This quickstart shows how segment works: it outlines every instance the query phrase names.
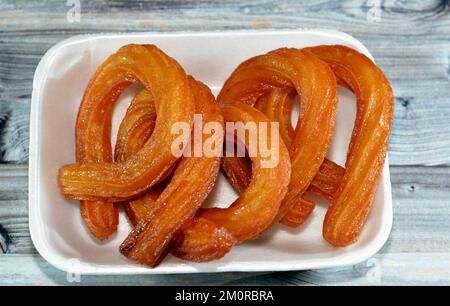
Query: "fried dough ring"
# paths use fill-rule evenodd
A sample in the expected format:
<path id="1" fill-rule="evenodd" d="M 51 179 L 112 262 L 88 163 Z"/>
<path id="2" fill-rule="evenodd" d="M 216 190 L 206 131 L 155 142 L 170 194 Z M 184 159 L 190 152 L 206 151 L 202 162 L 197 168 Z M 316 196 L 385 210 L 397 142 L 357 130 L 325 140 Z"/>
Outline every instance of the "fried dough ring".
<path id="1" fill-rule="evenodd" d="M 356 242 L 369 213 L 381 174 L 385 159 L 389 137 L 393 121 L 393 93 L 389 82 L 383 73 L 369 58 L 354 50 L 344 46 L 320 46 L 307 49 L 329 64 L 342 84 L 350 89 L 355 93 L 357 100 L 357 114 L 346 161 L 344 177 L 336 193 L 326 214 L 323 226 L 323 236 L 331 244 L 337 246 L 345 246 Z"/>
<path id="2" fill-rule="evenodd" d="M 291 228 L 295 228 L 301 225 L 308 219 L 315 207 L 315 203 L 306 196 L 302 196 L 299 201 L 294 204 L 291 208 L 283 217 L 279 222 Z"/>
<path id="3" fill-rule="evenodd" d="M 239 65 L 225 83 L 219 95 L 218 100 L 221 104 L 231 104 L 241 102 L 253 105 L 269 90 L 275 88 L 294 88 L 302 99 L 300 108 L 301 120 L 298 121 L 290 149 L 292 165 L 292 175 L 289 190 L 280 208 L 278 219 L 282 218 L 299 200 L 309 186 L 324 160 L 331 138 L 334 127 L 337 104 L 336 79 L 329 66 L 310 53 L 303 50 L 282 48 L 250 59 Z"/>
<path id="4" fill-rule="evenodd" d="M 76 138 L 76 158 L 78 162 L 112 162 L 111 141 L 111 130 L 112 108 L 110 101 L 118 98 L 120 92 L 124 90 L 130 83 L 126 78 L 126 72 L 119 69 L 114 69 L 113 78 L 111 81 L 114 84 L 109 91 L 105 92 L 103 97 L 99 101 L 98 109 L 104 116 L 97 116 L 90 121 L 80 120 L 77 117 Z M 92 235 L 98 239 L 103 240 L 107 238 L 116 231 L 119 220 L 118 209 L 114 203 L 110 201 L 92 201 L 82 200 L 80 203 L 80 213 L 83 220 Z M 85 94 L 83 99 L 87 98 Z"/>
<path id="5" fill-rule="evenodd" d="M 273 89 L 266 95 L 260 98 L 254 106 L 264 113 L 270 120 L 279 122 L 280 126 L 280 135 L 288 148 L 292 142 L 294 134 L 294 130 L 292 127 L 290 118 L 291 114 L 292 104 L 295 97 L 295 91 L 288 89 Z M 345 171 L 344 168 L 329 160 L 325 159 L 318 172 L 309 186 L 308 191 L 320 196 L 330 201 L 338 187 Z M 225 157 L 222 161 L 222 168 L 226 176 L 236 190 L 240 192 L 246 188 L 250 180 L 251 172 L 251 166 L 248 158 L 240 157 Z M 308 206 L 311 206 L 312 202 L 309 200 Z"/>
<path id="6" fill-rule="evenodd" d="M 343 176 L 345 169 L 333 162 L 325 159 L 318 172 L 311 183 L 307 191 L 320 196 L 328 200 L 331 200 L 339 185 Z M 224 157 L 222 160 L 222 169 L 227 179 L 238 193 L 240 193 L 247 188 L 251 178 L 251 163 L 249 157 Z"/>
<path id="7" fill-rule="evenodd" d="M 228 253 L 236 242 L 234 236 L 226 229 L 207 219 L 200 217 L 195 217 L 181 228 L 177 233 L 171 244 L 170 249 L 171 254 L 182 259 L 195 262 L 205 262 L 222 258 L 224 256 Z"/>
<path id="8" fill-rule="evenodd" d="M 120 252 L 128 258 L 141 264 L 155 267 L 167 252 L 166 248 L 173 239 L 180 228 L 193 218 L 211 190 L 215 183 L 220 166 L 220 157 L 218 153 L 214 157 L 200 156 L 183 157 L 176 169 L 172 179 L 168 185 L 159 196 L 152 206 L 150 216 L 138 223 L 120 247 Z M 208 87 L 191 78 L 190 85 L 193 89 L 197 112 L 203 115 L 204 124 L 211 122 L 220 123 L 223 130 L 223 119 L 213 96 Z M 207 226 L 206 232 L 210 233 L 218 228 L 209 221 L 197 219 L 192 224 L 201 229 Z M 223 138 L 219 132 L 215 130 L 217 139 L 217 150 L 221 150 Z M 233 241 L 227 241 L 216 247 L 227 249 L 227 245 L 232 245 Z M 210 137 L 203 133 L 203 140 L 205 141 Z M 205 250 L 205 252 L 211 252 L 216 250 Z M 231 235 L 227 234 L 230 239 Z"/>
<path id="9" fill-rule="evenodd" d="M 321 166 L 319 170 L 308 189 L 308 191 L 314 194 L 322 197 L 330 201 L 333 197 L 342 181 L 346 169 L 338 165 L 332 161 L 325 159 Z"/>
<path id="10" fill-rule="evenodd" d="M 338 188 L 343 176 L 344 169 L 336 164 L 328 160 L 325 160 L 309 187 L 308 191 L 330 200 Z M 225 173 L 225 175 L 236 191 L 240 193 L 247 188 L 251 177 L 251 166 L 248 159 L 243 157 L 224 157 L 222 160 L 222 169 Z M 299 226 L 305 222 L 314 210 L 315 206 L 314 202 L 309 199 L 303 195 L 280 221 L 282 223 L 287 226 L 294 228 Z"/>
<path id="11" fill-rule="evenodd" d="M 246 240 L 255 238 L 271 226 L 277 215 L 282 200 L 285 196 L 290 179 L 290 161 L 288 151 L 283 142 L 279 142 L 279 163 L 273 168 L 261 168 L 261 161 L 267 159 L 258 152 L 257 156 L 251 157 L 253 170 L 250 182 L 245 190 L 241 192 L 240 197 L 227 208 L 212 208 L 200 209 L 196 219 L 204 219 L 225 229 L 232 234 L 234 241 L 226 241 L 227 236 L 222 231 L 209 229 L 209 225 L 204 223 L 201 227 L 194 223 L 187 226 L 182 229 L 174 242 L 172 253 L 176 256 L 193 261 L 205 261 L 220 258 L 228 252 L 233 243 L 240 243 Z M 267 142 L 271 143 L 271 130 L 270 121 L 260 112 L 254 108 L 242 103 L 222 107 L 222 113 L 226 122 L 241 122 L 245 124 L 249 122 L 259 123 L 264 122 L 268 124 L 269 129 Z M 239 135 L 226 135 L 232 143 L 236 140 L 248 145 L 248 139 L 235 139 Z"/>
<path id="12" fill-rule="evenodd" d="M 295 132 L 291 122 L 291 112 L 297 93 L 294 89 L 290 88 L 282 89 L 276 88 L 269 91 L 268 93 L 257 100 L 254 106 L 262 112 L 272 121 L 279 122 L 279 127 L 280 135 L 288 148 L 291 146 Z"/>
<path id="13" fill-rule="evenodd" d="M 258 150 L 257 156 L 251 157 L 252 163 L 252 173 L 251 180 L 248 186 L 240 195 L 240 197 L 227 208 L 215 208 L 201 209 L 197 215 L 212 221 L 219 225 L 221 225 L 231 232 L 238 242 L 256 238 L 260 233 L 268 228 L 276 217 L 282 200 L 285 196 L 290 178 L 290 160 L 288 151 L 283 142 L 279 142 L 279 151 L 278 164 L 272 168 L 265 168 L 261 167 L 261 161 L 265 160 L 269 157 L 263 157 Z M 267 123 L 268 129 L 268 136 L 267 143 L 271 143 L 271 129 L 270 122 L 265 115 L 251 106 L 240 103 L 236 103 L 222 107 L 222 113 L 226 122 L 242 122 L 245 124 L 249 122 L 255 122 L 257 125 L 263 122 Z M 248 144 L 248 139 L 242 140 L 242 143 Z"/>
<path id="14" fill-rule="evenodd" d="M 178 159 L 171 151 L 171 145 L 177 136 L 172 134 L 170 129 L 175 122 L 186 122 L 192 124 L 192 115 L 194 111 L 194 103 L 187 76 L 179 64 L 156 47 L 152 45 L 128 45 L 121 48 L 101 65 L 91 80 L 85 93 L 76 122 L 82 125 L 97 121 L 102 121 L 106 114 L 101 111 L 104 104 L 114 104 L 123 88 L 138 80 L 151 92 L 155 99 L 157 117 L 155 129 L 153 135 L 139 152 L 123 162 L 117 163 L 78 163 L 62 167 L 59 172 L 58 182 L 61 190 L 67 198 L 87 200 L 99 200 L 122 201 L 142 193 L 159 182 Z M 83 133 L 84 129 L 77 124 L 77 133 Z M 102 103 L 108 95 L 112 96 L 107 103 Z M 77 147 L 80 144 L 77 136 Z M 92 141 L 87 137 L 86 142 Z"/>
<path id="15" fill-rule="evenodd" d="M 258 100 L 255 106 L 268 116 L 268 118 L 274 121 L 279 122 L 280 126 L 280 134 L 288 148 L 290 147 L 295 134 L 295 132 L 291 124 L 291 115 L 293 103 L 296 93 L 290 89 L 272 89 L 269 93 Z M 325 198 L 329 200 L 332 198 L 339 185 L 345 171 L 344 168 L 329 160 L 325 159 L 319 170 L 310 185 L 308 191 Z M 299 120 L 302 120 L 304 114 L 300 113 L 299 116 Z"/>
<path id="16" fill-rule="evenodd" d="M 257 100 L 255 107 L 267 115 L 270 120 L 279 122 L 280 126 L 280 134 L 283 140 L 288 147 L 291 145 L 294 134 L 294 130 L 291 124 L 291 114 L 293 102 L 295 98 L 296 92 L 291 89 L 281 89 L 277 88 L 269 91 L 270 92 Z M 331 161 L 325 159 L 318 172 L 309 186 L 308 191 L 325 198 L 331 200 L 340 183 L 345 171 L 342 167 Z M 251 173 L 251 166 L 248 161 L 248 158 L 240 157 L 225 157 L 222 161 L 222 168 L 228 179 L 239 193 L 246 188 L 250 179 Z M 315 204 L 309 199 L 303 196 L 293 206 L 289 212 L 282 218 L 280 222 L 289 227 L 297 227 L 304 223 L 314 210 Z M 298 120 L 302 120 L 301 113 Z"/>
<path id="17" fill-rule="evenodd" d="M 174 240 L 171 244 L 170 249 L 173 255 L 187 260 L 199 262 L 208 261 L 223 257 L 231 248 L 235 242 L 233 236 L 223 228 L 210 221 L 203 218 L 195 218 L 186 224 L 176 234 Z M 120 160 L 124 160 L 138 151 L 150 136 L 156 119 L 156 113 L 153 105 L 154 103 L 151 95 L 148 91 L 143 90 L 133 99 L 119 128 L 115 151 L 115 157 Z M 124 204 L 125 211 L 133 226 L 137 226 L 139 223 L 151 218 L 154 211 L 157 207 L 156 202 L 158 198 L 161 194 L 166 184 L 163 182 L 150 190 L 144 195 L 125 203 Z"/>
<path id="18" fill-rule="evenodd" d="M 137 153 L 145 144 L 152 134 L 156 124 L 156 112 L 153 95 L 148 90 L 143 89 L 136 95 L 130 104 L 122 121 L 118 130 L 116 143 L 114 153 L 114 160 L 117 162 L 123 162 L 129 157 Z"/>
<path id="19" fill-rule="evenodd" d="M 83 220 L 92 235 L 96 238 L 100 240 L 105 240 L 112 234 L 117 231 L 117 228 L 119 220 L 118 209 L 114 203 L 105 201 L 80 201 L 80 213 Z"/>
<path id="20" fill-rule="evenodd" d="M 145 144 L 152 134 L 155 127 L 156 119 L 156 112 L 153 95 L 147 90 L 143 88 L 135 97 L 130 104 L 118 130 L 117 139 L 115 149 L 114 158 L 116 162 L 123 162 L 138 152 Z M 163 189 L 159 185 L 154 187 L 138 198 L 123 202 L 122 204 L 127 215 L 133 226 L 137 225 L 139 221 L 143 221 L 150 217 L 156 201 Z"/>

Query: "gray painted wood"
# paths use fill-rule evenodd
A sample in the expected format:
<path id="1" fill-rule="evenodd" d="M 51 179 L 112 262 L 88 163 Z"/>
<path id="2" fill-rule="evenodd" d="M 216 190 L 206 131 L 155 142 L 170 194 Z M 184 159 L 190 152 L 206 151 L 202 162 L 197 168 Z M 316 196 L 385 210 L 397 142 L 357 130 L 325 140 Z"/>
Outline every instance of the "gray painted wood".
<path id="1" fill-rule="evenodd" d="M 282 272 L 266 274 L 262 273 L 224 273 L 202 274 L 156 275 L 103 276 L 81 275 L 80 282 L 69 282 L 66 274 L 54 268 L 38 255 L 8 255 L 0 256 L 0 284 L 7 285 L 29 284 L 34 285 L 166 285 L 281 285 L 396 285 L 431 285 L 435 284 L 450 285 L 450 261 L 447 253 L 392 253 L 383 255 L 379 254 L 367 261 L 352 267 L 347 267 L 312 271 Z M 70 275 L 69 280 L 75 278 Z"/>
<path id="2" fill-rule="evenodd" d="M 448 219 L 450 212 L 450 167 L 420 167 L 390 166 L 394 203 L 394 221 L 390 238 L 383 248 L 374 258 L 353 267 L 349 267 L 316 271 L 287 272 L 267 274 L 236 273 L 207 275 L 195 276 L 184 278 L 164 276 L 142 276 L 135 278 L 117 278 L 105 276 L 82 276 L 82 284 L 104 283 L 109 284 L 179 284 L 196 282 L 201 283 L 230 284 L 354 284 L 375 285 L 400 283 L 405 284 L 415 284 L 450 283 L 450 223 Z M 26 181 L 27 169 L 26 165 L 2 165 L 0 169 L 0 193 L 2 197 L 0 204 L 0 223 L 4 229 L 0 233 L 8 243 L 4 244 L 8 250 L 5 255 L 0 255 L 0 284 L 12 274 L 23 283 L 68 284 L 64 273 L 53 268 L 36 254 L 29 235 L 27 219 Z M 23 269 L 29 269 L 31 274 L 21 275 Z M 14 260 L 20 267 L 13 265 Z"/>
<path id="3" fill-rule="evenodd" d="M 393 227 L 389 240 L 380 252 L 385 253 L 395 252 L 396 253 L 415 252 L 422 249 L 428 253 L 439 252 L 450 252 L 450 224 L 449 220 L 450 212 L 450 167 L 414 167 L 390 166 L 391 175 L 394 211 L 395 215 Z M 3 236 L 8 238 L 8 254 L 35 254 L 36 252 L 30 239 L 28 226 L 27 175 L 27 167 L 23 165 L 1 165 L 0 170 L 0 222 L 4 231 Z"/>
<path id="4" fill-rule="evenodd" d="M 383 6 L 380 10 L 380 22 L 369 22 L 367 16 L 370 9 L 365 1 L 216 1 L 210 3 L 206 1 L 142 1 L 135 5 L 128 1 L 115 1 L 109 5 L 104 1 L 81 1 L 81 23 L 70 23 L 65 19 L 68 8 L 65 1 L 57 0 L 42 2 L 23 1 L 3 1 L 0 10 L 1 39 L 0 52 L 0 100 L 2 107 L 0 114 L 0 124 L 7 126 L 0 137 L 0 150 L 4 162 L 24 162 L 27 157 L 26 141 L 18 143 L 11 134 L 17 128 L 24 133 L 20 139 L 27 139 L 28 122 L 26 118 L 31 90 L 33 72 L 40 58 L 50 46 L 65 38 L 82 33 L 141 31 L 216 31 L 236 29 L 271 29 L 308 27 L 330 28 L 344 31 L 361 40 L 369 49 L 392 82 L 396 98 L 396 118 L 390 148 L 392 165 L 433 164 L 450 163 L 450 126 L 447 121 L 450 116 L 450 105 L 447 100 L 450 95 L 450 23 L 448 1 L 383 1 Z M 12 102 L 25 106 L 3 110 L 3 104 Z"/>
<path id="5" fill-rule="evenodd" d="M 0 284 L 5 285 L 18 285 L 22 284 L 39 285 L 120 285 L 128 286 L 129 285 L 191 285 L 195 284 L 202 285 L 221 285 L 244 278 L 264 274 L 248 273 L 224 273 L 202 274 L 154 275 L 156 276 L 143 275 L 121 275 L 120 277 L 114 276 L 102 276 L 80 275 L 80 282 L 72 281 L 77 279 L 74 275 L 69 275 L 55 268 L 38 255 L 4 255 L 0 257 Z"/>
<path id="6" fill-rule="evenodd" d="M 69 23 L 66 18 L 69 7 L 62 0 L 36 1 L 0 1 L 0 164 L 0 216 L 0 284 L 67 284 L 65 274 L 52 267 L 37 254 L 31 242 L 28 230 L 27 195 L 27 171 L 30 98 L 34 71 L 38 62 L 47 49 L 64 38 L 83 33 L 145 31 L 221 31 L 243 29 L 261 29 L 330 28 L 346 32 L 361 40 L 373 54 L 377 62 L 391 80 L 395 95 L 395 122 L 390 145 L 390 160 L 392 176 L 394 204 L 394 224 L 390 238 L 382 250 L 370 261 L 351 267 L 313 271 L 261 274 L 238 273 L 176 276 L 138 276 L 118 278 L 103 276 L 82 276 L 82 284 L 334 284 L 449 284 L 450 276 L 450 167 L 450 114 L 450 14 L 449 1 L 411 1 L 383 0 L 378 22 L 371 19 L 369 13 L 375 10 L 365 1 L 296 1 L 238 0 L 216 1 L 191 0 L 185 1 L 95 1 L 81 0 L 81 23 Z"/>

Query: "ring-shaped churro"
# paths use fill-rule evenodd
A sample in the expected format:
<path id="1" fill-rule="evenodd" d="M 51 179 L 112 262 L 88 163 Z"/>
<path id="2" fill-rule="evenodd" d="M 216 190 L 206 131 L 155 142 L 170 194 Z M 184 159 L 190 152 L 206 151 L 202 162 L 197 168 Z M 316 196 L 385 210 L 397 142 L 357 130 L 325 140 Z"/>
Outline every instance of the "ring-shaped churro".
<path id="1" fill-rule="evenodd" d="M 348 47 L 336 45 L 337 46 L 323 46 L 308 48 L 308 50 L 330 65 L 341 84 L 353 91 L 356 96 L 357 104 L 357 111 L 355 123 L 350 143 L 345 166 L 345 174 L 326 214 L 323 226 L 323 236 L 327 241 L 336 246 L 345 246 L 356 242 L 369 213 L 382 171 L 386 155 L 389 137 L 392 126 L 394 105 L 393 100 L 393 93 L 389 82 L 381 70 L 368 58 L 362 54 Z"/>
<path id="2" fill-rule="evenodd" d="M 268 94 L 262 97 L 256 102 L 255 107 L 260 110 L 271 120 L 279 123 L 280 134 L 287 147 L 291 145 L 294 134 L 294 130 L 291 123 L 291 113 L 293 101 L 295 97 L 295 92 L 290 89 L 271 89 Z M 326 199 L 330 200 L 337 189 L 344 172 L 344 168 L 329 160 L 325 159 L 318 172 L 309 186 L 308 191 L 320 196 Z M 244 157 L 229 157 L 222 160 L 222 168 L 228 179 L 232 184 L 235 189 L 239 192 L 247 187 L 251 174 L 251 166 L 248 158 Z"/>
<path id="3" fill-rule="evenodd" d="M 119 201 L 127 199 L 142 193 L 159 182 L 178 159 L 171 151 L 171 146 L 177 136 L 171 133 L 171 126 L 178 122 L 185 122 L 192 125 L 194 109 L 194 103 L 187 76 L 179 64 L 156 47 L 152 45 L 128 45 L 121 48 L 101 65 L 90 82 L 84 96 L 77 119 L 77 132 L 82 134 L 85 129 L 81 127 L 96 121 L 102 121 L 106 114 L 101 108 L 109 104 L 114 104 L 122 90 L 133 82 L 140 81 L 152 94 L 155 100 L 157 116 L 154 132 L 140 151 L 123 162 L 117 163 L 107 163 L 85 162 L 65 166 L 60 169 L 58 180 L 61 190 L 67 198 L 87 200 L 100 200 Z M 110 95 L 109 103 L 104 103 L 104 97 Z M 77 148 L 80 143 L 80 137 L 77 137 Z M 91 140 L 87 136 L 86 143 Z"/>
<path id="4" fill-rule="evenodd" d="M 198 216 L 208 219 L 225 228 L 232 233 L 238 242 L 250 239 L 256 238 L 259 234 L 270 226 L 276 217 L 282 200 L 285 196 L 290 179 L 291 167 L 288 151 L 281 139 L 279 142 L 278 163 L 272 167 L 263 167 L 262 162 L 271 158 L 268 156 L 264 157 L 258 149 L 256 156 L 250 156 L 252 163 L 252 176 L 247 188 L 241 193 L 238 199 L 227 208 L 213 208 L 201 209 Z M 259 134 L 260 123 L 264 123 L 267 128 L 267 139 L 258 136 L 258 146 L 267 147 L 273 141 L 277 141 L 271 137 L 271 121 L 258 110 L 246 104 L 238 103 L 223 106 L 221 110 L 226 122 L 242 122 L 244 125 L 248 123 L 256 123 Z M 240 139 L 242 143 L 247 145 L 249 143 L 248 139 Z M 236 135 L 227 135 L 233 138 Z M 250 135 L 246 133 L 246 138 Z"/>
<path id="5" fill-rule="evenodd" d="M 336 80 L 334 75 L 328 65 L 309 52 L 293 49 L 282 48 L 250 59 L 238 66 L 225 83 L 219 95 L 218 100 L 221 104 L 230 104 L 241 102 L 253 105 L 270 90 L 276 88 L 293 88 L 301 97 L 300 113 L 301 117 L 296 126 L 290 149 L 292 165 L 291 181 L 288 192 L 281 206 L 278 218 L 280 219 L 298 202 L 313 180 L 325 158 L 331 139 L 334 126 L 337 103 Z"/>
<path id="6" fill-rule="evenodd" d="M 190 85 L 193 90 L 197 113 L 202 115 L 202 128 L 211 123 L 218 125 L 216 129 L 211 130 L 210 134 L 202 133 L 203 143 L 214 137 L 215 141 L 211 143 L 213 147 L 211 156 L 202 151 L 201 156 L 195 156 L 194 147 L 196 146 L 195 137 L 191 137 L 191 146 L 188 150 L 192 150 L 191 156 L 184 156 L 176 168 L 172 178 L 162 192 L 151 205 L 149 215 L 146 219 L 140 221 L 125 240 L 120 247 L 120 252 L 128 258 L 141 264 L 152 266 L 157 265 L 168 250 L 167 248 L 175 237 L 179 229 L 193 218 L 211 190 L 215 183 L 220 166 L 220 153 L 222 149 L 223 133 L 223 119 L 213 96 L 208 87 L 190 78 Z M 197 219 L 195 224 L 203 221 Z"/>
<path id="7" fill-rule="evenodd" d="M 264 163 L 275 156 L 263 156 L 260 151 L 256 150 L 256 155 L 250 157 L 252 162 L 252 176 L 247 188 L 241 192 L 239 198 L 226 208 L 201 208 L 194 220 L 208 220 L 200 224 L 192 222 L 183 228 L 177 236 L 172 247 L 172 254 L 188 260 L 199 261 L 206 261 L 223 257 L 229 250 L 234 243 L 240 243 L 246 240 L 257 238 L 260 234 L 271 226 L 276 218 L 282 201 L 286 193 L 290 179 L 290 160 L 288 151 L 283 142 L 279 140 L 278 162 L 271 167 L 263 167 Z M 222 114 L 226 123 L 243 123 L 244 127 L 248 123 L 254 123 L 257 130 L 256 134 L 260 135 L 261 122 L 267 129 L 267 139 L 259 137 L 256 145 L 265 147 L 275 141 L 272 137 L 271 122 L 260 111 L 246 104 L 236 103 L 222 108 Z M 249 144 L 250 132 L 243 134 L 228 131 L 227 139 L 232 142 L 236 140 L 245 145 Z M 229 240 L 227 233 L 232 234 L 233 240 Z"/>

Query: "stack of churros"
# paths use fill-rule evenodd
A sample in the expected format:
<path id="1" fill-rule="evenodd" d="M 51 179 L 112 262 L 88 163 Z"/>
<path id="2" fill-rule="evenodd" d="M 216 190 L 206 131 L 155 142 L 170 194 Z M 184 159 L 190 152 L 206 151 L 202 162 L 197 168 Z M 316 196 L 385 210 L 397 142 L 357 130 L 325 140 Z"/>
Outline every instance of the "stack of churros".
<path id="1" fill-rule="evenodd" d="M 155 46 L 130 44 L 121 48 L 101 65 L 91 79 L 86 89 L 79 109 L 76 126 L 76 163 L 63 166 L 58 173 L 59 188 L 66 198 L 80 200 L 80 212 L 86 226 L 96 239 L 104 240 L 117 231 L 119 206 L 123 206 L 133 228 L 119 248 L 120 253 L 135 262 L 151 267 L 157 266 L 168 253 L 189 261 L 204 262 L 222 258 L 236 245 L 255 238 L 279 222 L 290 227 L 299 227 L 310 217 L 316 205 L 308 193 L 324 198 L 330 203 L 323 224 L 323 238 L 335 247 L 342 247 L 356 242 L 369 214 L 384 163 L 393 119 L 393 94 L 388 80 L 379 68 L 368 58 L 355 50 L 340 45 L 311 47 L 302 49 L 282 48 L 249 59 L 239 65 L 228 78 L 216 100 L 207 86 L 186 73 L 179 63 Z M 325 158 L 334 132 L 338 98 L 337 85 L 345 86 L 356 95 L 357 114 L 344 168 Z M 201 207 L 215 185 L 220 168 L 240 195 L 228 208 L 207 208 Z M 111 143 L 112 111 L 122 92 L 133 83 L 140 83 L 143 87 L 130 104 L 120 125 L 114 150 Z M 299 118 L 294 127 L 291 122 L 291 112 L 296 101 L 300 101 Z"/>

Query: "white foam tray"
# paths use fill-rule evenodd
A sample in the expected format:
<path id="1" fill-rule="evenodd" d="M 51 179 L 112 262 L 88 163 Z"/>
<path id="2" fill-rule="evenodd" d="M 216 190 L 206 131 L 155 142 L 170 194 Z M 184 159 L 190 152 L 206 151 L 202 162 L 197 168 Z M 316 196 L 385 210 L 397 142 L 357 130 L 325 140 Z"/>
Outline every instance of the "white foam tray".
<path id="1" fill-rule="evenodd" d="M 106 242 L 98 242 L 89 235 L 81 220 L 78 202 L 64 199 L 57 186 L 57 169 L 65 164 L 74 162 L 74 129 L 77 112 L 86 84 L 98 66 L 121 46 L 130 43 L 150 43 L 156 45 L 180 62 L 187 72 L 209 85 L 216 94 L 227 77 L 238 64 L 247 58 L 284 46 L 297 48 L 325 44 L 342 44 L 355 49 L 372 58 L 367 49 L 356 39 L 341 32 L 326 30 L 296 30 L 292 31 L 247 31 L 243 32 L 106 34 L 78 36 L 62 41 L 50 49 L 44 56 L 37 67 L 34 79 L 31 110 L 29 173 L 29 203 L 30 233 L 36 248 L 45 259 L 59 269 L 87 274 L 148 274 L 247 271 L 269 271 L 314 269 L 355 264 L 368 258 L 377 252 L 387 240 L 392 224 L 392 202 L 388 163 L 386 161 L 371 213 L 357 244 L 344 248 L 331 247 L 322 237 L 322 223 L 327 204 L 321 201 L 308 222 L 298 230 L 290 230 L 278 225 L 258 239 L 235 247 L 221 260 L 198 264 L 180 260 L 169 255 L 157 268 L 151 269 L 133 264 L 119 254 L 118 246 L 130 231 L 130 225 L 122 211 L 117 233 Z M 355 116 L 355 100 L 351 92 L 341 89 L 336 131 L 329 158 L 343 164 Z M 232 202 L 237 195 L 222 176 L 208 200 L 209 205 L 225 206 Z M 133 87 L 122 95 L 113 117 L 113 136 L 129 102 L 138 88 Z"/>

